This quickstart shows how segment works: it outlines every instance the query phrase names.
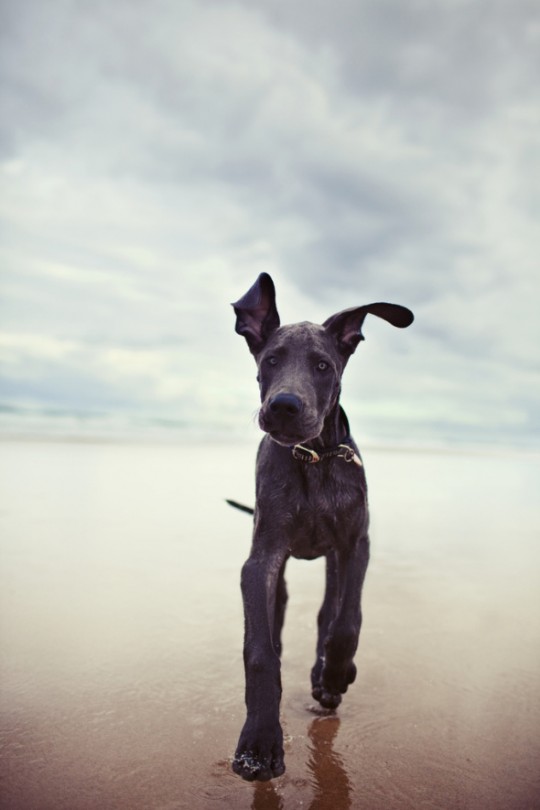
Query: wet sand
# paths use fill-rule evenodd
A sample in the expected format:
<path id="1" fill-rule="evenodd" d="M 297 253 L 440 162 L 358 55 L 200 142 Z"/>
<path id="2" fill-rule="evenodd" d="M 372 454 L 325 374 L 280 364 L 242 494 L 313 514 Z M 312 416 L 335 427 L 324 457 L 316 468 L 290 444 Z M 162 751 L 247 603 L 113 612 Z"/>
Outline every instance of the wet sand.
<path id="1" fill-rule="evenodd" d="M 540 797 L 540 460 L 530 455 L 365 451 L 372 512 L 372 558 L 364 595 L 364 625 L 357 659 L 359 674 L 336 715 L 317 711 L 309 693 L 309 674 L 314 654 L 316 615 L 322 595 L 323 569 L 320 561 L 289 564 L 290 603 L 284 636 L 282 721 L 284 726 L 287 772 L 282 778 L 258 786 L 244 782 L 230 772 L 230 761 L 243 720 L 242 619 L 238 572 L 249 548 L 250 518 L 224 505 L 225 496 L 252 502 L 253 447 L 4 442 L 0 448 L 1 603 L 1 807 L 11 810 L 153 810 L 229 808 L 337 810 L 455 810 L 537 810 Z"/>

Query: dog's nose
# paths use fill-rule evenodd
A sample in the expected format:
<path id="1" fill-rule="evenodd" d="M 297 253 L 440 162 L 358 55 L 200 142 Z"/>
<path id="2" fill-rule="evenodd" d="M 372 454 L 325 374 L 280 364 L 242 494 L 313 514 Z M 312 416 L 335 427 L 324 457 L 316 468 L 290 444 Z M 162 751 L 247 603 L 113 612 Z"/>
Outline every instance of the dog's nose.
<path id="1" fill-rule="evenodd" d="M 275 416 L 290 417 L 298 415 L 302 409 L 302 402 L 296 395 L 285 393 L 281 393 L 272 398 L 269 405 L 270 410 Z"/>

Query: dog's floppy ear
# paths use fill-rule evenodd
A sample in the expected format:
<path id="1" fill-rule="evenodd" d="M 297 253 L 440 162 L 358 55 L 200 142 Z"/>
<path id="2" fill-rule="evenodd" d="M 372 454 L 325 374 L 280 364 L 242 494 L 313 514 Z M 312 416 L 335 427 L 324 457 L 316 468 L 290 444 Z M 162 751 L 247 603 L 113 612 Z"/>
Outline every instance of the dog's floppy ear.
<path id="1" fill-rule="evenodd" d="M 280 326 L 280 320 L 275 301 L 275 289 L 271 277 L 266 273 L 261 273 L 255 283 L 242 298 L 232 305 L 237 316 L 235 329 L 237 333 L 245 337 L 251 352 L 255 355 L 261 350 L 271 333 Z"/>
<path id="2" fill-rule="evenodd" d="M 354 352 L 359 342 L 364 339 L 361 329 L 364 320 L 367 314 L 373 314 L 387 321 L 397 328 L 407 328 L 414 320 L 414 314 L 404 306 L 381 302 L 344 310 L 332 316 L 324 322 L 323 326 L 331 333 L 335 335 L 340 351 L 347 356 Z"/>

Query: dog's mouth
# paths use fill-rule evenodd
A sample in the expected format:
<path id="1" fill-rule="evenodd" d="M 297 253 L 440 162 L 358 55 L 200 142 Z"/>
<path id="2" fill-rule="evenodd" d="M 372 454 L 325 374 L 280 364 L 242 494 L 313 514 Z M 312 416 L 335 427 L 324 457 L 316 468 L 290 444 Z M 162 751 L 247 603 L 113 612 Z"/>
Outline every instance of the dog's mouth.
<path id="1" fill-rule="evenodd" d="M 290 447 L 310 440 L 296 435 L 288 435 L 284 434 L 274 431 L 268 431 L 268 434 L 271 438 L 274 441 L 278 444 L 283 446 Z"/>
<path id="2" fill-rule="evenodd" d="M 289 447 L 311 441 L 319 435 L 323 425 L 319 420 L 306 420 L 292 419 L 288 420 L 276 419 L 262 409 L 259 414 L 259 425 L 262 430 L 269 435 L 272 440 L 281 445 Z"/>
<path id="3" fill-rule="evenodd" d="M 318 432 L 313 432 L 299 434 L 297 433 L 286 433 L 274 430 L 265 431 L 273 441 L 283 446 L 290 447 L 299 444 L 304 444 L 310 442 L 318 436 Z"/>

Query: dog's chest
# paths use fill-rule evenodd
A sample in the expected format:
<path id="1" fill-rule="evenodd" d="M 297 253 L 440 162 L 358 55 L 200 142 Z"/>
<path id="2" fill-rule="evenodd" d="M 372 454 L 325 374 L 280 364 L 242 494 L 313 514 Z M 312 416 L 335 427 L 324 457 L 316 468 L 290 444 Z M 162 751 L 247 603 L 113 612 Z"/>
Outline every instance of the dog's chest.
<path id="1" fill-rule="evenodd" d="M 349 474 L 337 477 L 322 475 L 313 476 L 314 470 L 307 470 L 304 479 L 293 483 L 288 489 L 284 514 L 284 527 L 291 556 L 304 559 L 312 559 L 324 555 L 331 549 L 352 543 L 367 530 L 367 501 L 364 475 Z"/>

